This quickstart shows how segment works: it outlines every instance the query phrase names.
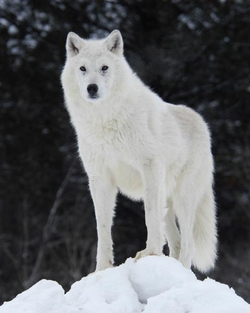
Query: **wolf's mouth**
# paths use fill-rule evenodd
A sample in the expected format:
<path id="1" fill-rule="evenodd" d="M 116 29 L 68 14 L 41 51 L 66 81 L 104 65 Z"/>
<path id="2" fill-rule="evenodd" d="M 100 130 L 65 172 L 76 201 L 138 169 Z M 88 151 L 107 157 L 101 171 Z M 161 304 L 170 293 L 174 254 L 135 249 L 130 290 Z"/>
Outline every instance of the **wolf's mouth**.
<path id="1" fill-rule="evenodd" d="M 89 99 L 98 99 L 100 97 L 96 94 L 94 95 L 89 95 Z"/>

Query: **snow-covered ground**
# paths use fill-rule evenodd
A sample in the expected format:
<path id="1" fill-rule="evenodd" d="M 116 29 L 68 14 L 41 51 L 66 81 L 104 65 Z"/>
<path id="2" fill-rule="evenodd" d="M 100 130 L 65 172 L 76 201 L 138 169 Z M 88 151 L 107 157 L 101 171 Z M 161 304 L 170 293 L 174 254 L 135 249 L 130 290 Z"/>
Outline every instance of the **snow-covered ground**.
<path id="1" fill-rule="evenodd" d="M 14 300 L 4 303 L 0 308 L 0 313 L 74 313 L 78 312 L 89 313 L 187 313 L 250 313 L 250 306 L 231 289 L 227 285 L 221 284 L 211 279 L 207 279 L 203 281 L 197 280 L 192 271 L 185 269 L 177 260 L 164 256 L 161 257 L 152 256 L 143 258 L 136 262 L 132 259 L 128 259 L 125 264 L 115 268 L 111 268 L 104 271 L 94 273 L 73 284 L 70 291 L 65 294 L 61 286 L 57 282 L 46 280 L 42 280 L 26 291 L 17 296 Z"/>

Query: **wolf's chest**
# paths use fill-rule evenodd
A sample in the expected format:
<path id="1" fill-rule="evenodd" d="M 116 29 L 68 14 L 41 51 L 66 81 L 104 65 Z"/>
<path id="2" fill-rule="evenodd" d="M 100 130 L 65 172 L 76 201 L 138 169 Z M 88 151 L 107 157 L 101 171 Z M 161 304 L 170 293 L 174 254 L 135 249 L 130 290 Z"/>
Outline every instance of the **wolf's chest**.
<path id="1" fill-rule="evenodd" d="M 111 147 L 117 147 L 124 144 L 124 140 L 129 137 L 129 133 L 125 131 L 126 125 L 117 119 L 113 118 L 114 119 L 110 119 L 99 121 L 101 120 L 96 120 L 86 121 L 77 127 L 77 132 L 80 133 L 86 142 L 88 144 L 95 147 L 102 146 L 102 148 L 113 146 Z"/>

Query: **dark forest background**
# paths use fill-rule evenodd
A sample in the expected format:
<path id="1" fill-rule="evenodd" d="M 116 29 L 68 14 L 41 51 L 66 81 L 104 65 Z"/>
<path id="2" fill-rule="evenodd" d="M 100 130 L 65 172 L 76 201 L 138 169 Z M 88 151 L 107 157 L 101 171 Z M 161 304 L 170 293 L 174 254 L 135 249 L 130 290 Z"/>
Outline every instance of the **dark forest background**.
<path id="1" fill-rule="evenodd" d="M 201 113 L 210 126 L 213 139 L 213 151 L 216 166 L 215 187 L 218 210 L 219 242 L 219 258 L 215 269 L 209 276 L 234 288 L 245 300 L 250 301 L 250 107 L 250 53 L 250 1 L 238 0 L 186 1 L 182 0 L 162 1 L 137 1 L 133 0 L 95 1 L 46 0 L 42 1 L 22 0 L 0 0 L 0 159 L 0 302 L 10 299 L 42 278 L 57 280 L 67 290 L 72 283 L 94 270 L 96 249 L 96 230 L 93 206 L 88 189 L 88 183 L 77 154 L 75 135 L 65 108 L 60 83 L 60 75 L 65 59 L 65 42 L 68 31 L 74 31 L 83 37 L 100 38 L 117 28 L 122 32 L 125 44 L 125 56 L 138 76 L 165 100 L 177 104 L 186 104 Z M 142 203 L 134 203 L 120 195 L 113 230 L 115 259 L 117 265 L 144 247 L 146 238 L 143 207 Z"/>

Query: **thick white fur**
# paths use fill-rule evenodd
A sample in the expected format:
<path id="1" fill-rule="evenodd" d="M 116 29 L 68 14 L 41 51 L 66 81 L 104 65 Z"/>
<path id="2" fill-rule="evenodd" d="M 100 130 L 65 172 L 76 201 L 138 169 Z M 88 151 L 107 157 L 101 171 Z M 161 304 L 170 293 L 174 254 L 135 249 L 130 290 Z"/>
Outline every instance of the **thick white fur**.
<path id="1" fill-rule="evenodd" d="M 137 258 L 152 254 L 160 255 L 166 238 L 170 249 L 170 256 L 180 260 L 186 268 L 190 268 L 192 264 L 204 272 L 214 266 L 217 245 L 215 207 L 212 185 L 213 181 L 213 160 L 210 147 L 210 135 L 206 124 L 198 113 L 182 105 L 173 105 L 165 102 L 147 87 L 142 82 L 132 71 L 123 55 L 123 42 L 120 32 L 115 30 L 104 40 L 84 40 L 72 32 L 68 36 L 66 45 L 67 59 L 61 78 L 67 107 L 77 134 L 80 155 L 89 178 L 89 185 L 95 208 L 98 237 L 97 260 L 97 270 L 105 269 L 113 264 L 111 229 L 116 197 L 118 191 L 135 200 L 144 199 L 146 223 L 148 233 L 146 249 L 137 254 Z M 88 84 L 95 84 L 99 87 L 97 97 L 93 99 L 89 97 L 87 90 Z M 104 65 L 109 67 L 105 72 L 101 69 Z M 87 69 L 84 73 L 80 69 L 83 65 Z"/>

